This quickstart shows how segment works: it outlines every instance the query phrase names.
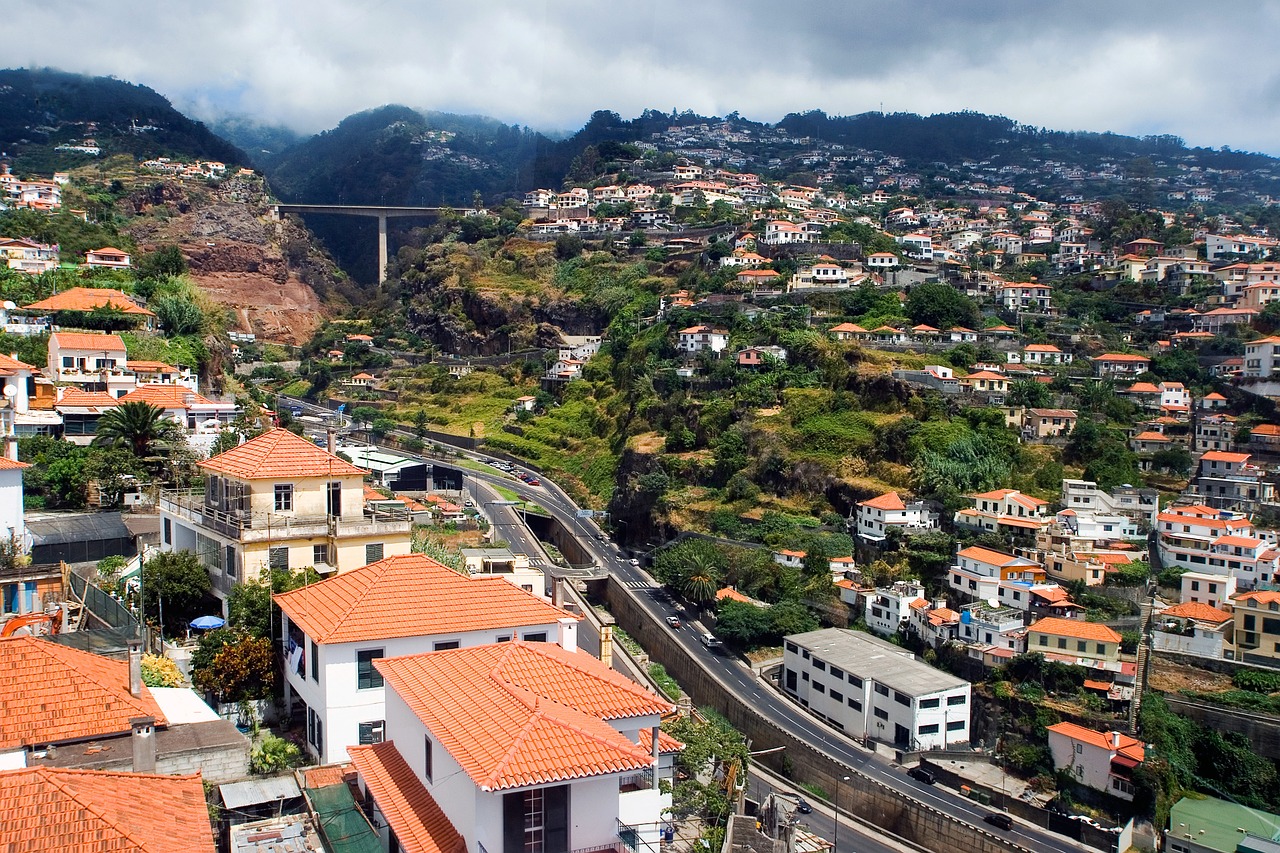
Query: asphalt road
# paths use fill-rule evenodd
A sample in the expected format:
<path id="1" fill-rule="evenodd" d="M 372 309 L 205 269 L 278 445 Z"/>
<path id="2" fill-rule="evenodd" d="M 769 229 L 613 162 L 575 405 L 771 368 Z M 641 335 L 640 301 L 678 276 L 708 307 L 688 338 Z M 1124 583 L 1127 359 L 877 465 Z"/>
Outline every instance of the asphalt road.
<path id="1" fill-rule="evenodd" d="M 794 811 L 795 803 L 805 794 L 790 786 L 778 784 L 781 780 L 763 779 L 752 769 L 749 779 L 748 798 L 762 802 L 769 792 L 774 792 L 781 801 L 786 803 L 798 825 L 812 833 L 837 844 L 836 853 L 900 853 L 910 849 L 883 837 L 867 831 L 864 827 L 854 824 L 847 818 L 841 818 L 839 832 L 836 838 L 834 813 L 822 804 L 810 801 L 812 812 L 805 815 Z"/>

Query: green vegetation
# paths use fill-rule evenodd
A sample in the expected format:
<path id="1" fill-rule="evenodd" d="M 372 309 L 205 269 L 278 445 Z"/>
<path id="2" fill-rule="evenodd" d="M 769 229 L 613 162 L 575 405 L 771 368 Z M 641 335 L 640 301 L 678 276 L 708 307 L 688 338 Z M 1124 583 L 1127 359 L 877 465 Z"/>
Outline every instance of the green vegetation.
<path id="1" fill-rule="evenodd" d="M 147 618 L 161 624 L 165 633 L 170 636 L 184 634 L 190 621 L 217 606 L 211 595 L 212 585 L 208 572 L 195 553 L 189 551 L 159 552 L 144 564 L 142 570 L 142 606 Z M 159 617 L 163 609 L 163 622 Z"/>
<path id="2" fill-rule="evenodd" d="M 674 702 L 680 698 L 682 691 L 680 686 L 661 664 L 653 663 L 648 666 L 648 674 L 661 689 L 668 699 Z"/>

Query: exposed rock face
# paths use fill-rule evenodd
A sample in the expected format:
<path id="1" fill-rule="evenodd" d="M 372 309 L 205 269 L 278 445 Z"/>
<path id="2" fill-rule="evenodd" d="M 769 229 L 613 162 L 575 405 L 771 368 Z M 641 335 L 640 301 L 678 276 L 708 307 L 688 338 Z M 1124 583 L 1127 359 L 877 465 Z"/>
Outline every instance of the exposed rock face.
<path id="1" fill-rule="evenodd" d="M 232 311 L 237 331 L 254 332 L 262 340 L 294 344 L 304 343 L 325 318 L 347 306 L 350 285 L 333 264 L 312 243 L 309 233 L 294 221 L 273 221 L 268 217 L 269 199 L 259 178 L 236 178 L 213 188 L 166 179 L 136 191 L 128 200 L 138 217 L 128 227 L 143 252 L 167 244 L 178 245 L 186 258 L 192 279 L 212 298 Z"/>

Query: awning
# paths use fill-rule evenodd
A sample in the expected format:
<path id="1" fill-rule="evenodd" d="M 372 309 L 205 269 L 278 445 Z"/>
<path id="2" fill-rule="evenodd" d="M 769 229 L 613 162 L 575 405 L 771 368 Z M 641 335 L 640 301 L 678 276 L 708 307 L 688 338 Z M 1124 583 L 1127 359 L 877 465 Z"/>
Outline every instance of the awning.
<path id="1" fill-rule="evenodd" d="M 294 778 L 290 775 L 223 784 L 219 786 L 219 791 L 226 809 L 241 809 L 255 805 L 270 803 L 301 797 L 301 792 Z"/>

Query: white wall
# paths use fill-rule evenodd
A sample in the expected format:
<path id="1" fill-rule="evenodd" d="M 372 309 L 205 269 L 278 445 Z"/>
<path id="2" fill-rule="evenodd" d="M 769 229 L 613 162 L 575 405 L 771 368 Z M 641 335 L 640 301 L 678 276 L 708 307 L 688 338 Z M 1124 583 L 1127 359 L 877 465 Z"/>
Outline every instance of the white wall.
<path id="1" fill-rule="evenodd" d="M 23 473 L 21 469 L 0 470 L 0 535 L 14 538 L 21 547 L 26 550 L 26 542 L 23 509 Z"/>

